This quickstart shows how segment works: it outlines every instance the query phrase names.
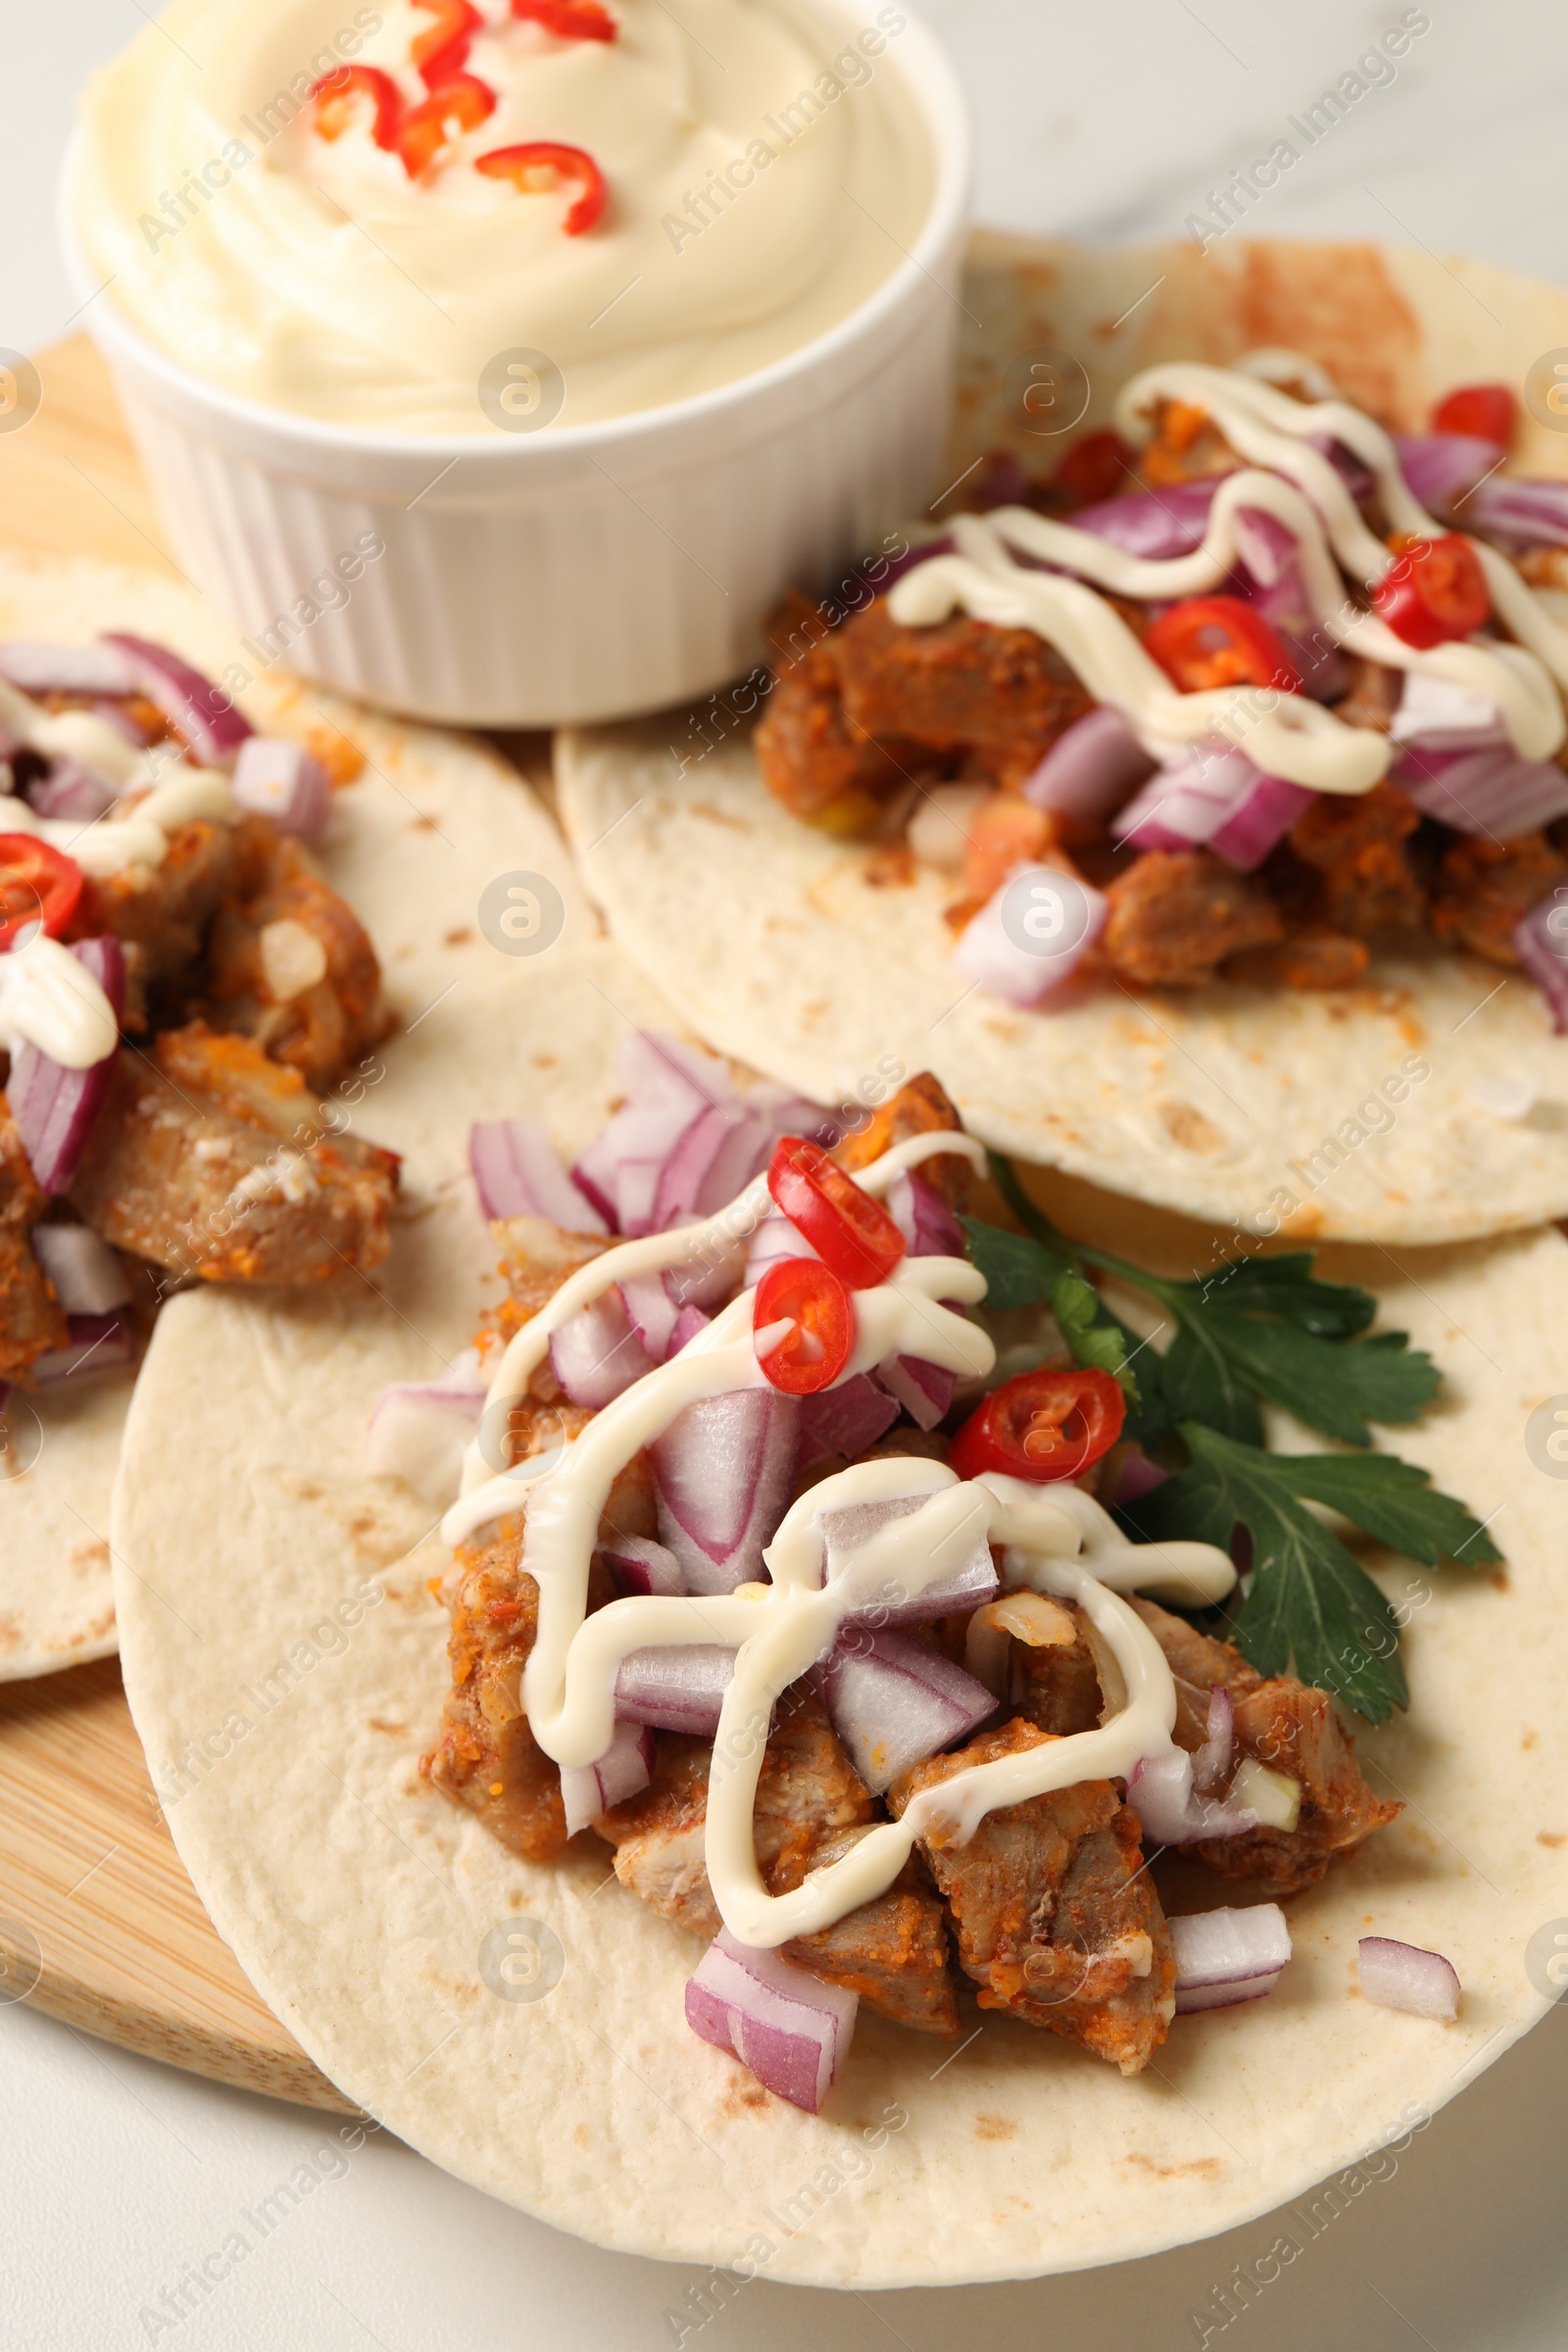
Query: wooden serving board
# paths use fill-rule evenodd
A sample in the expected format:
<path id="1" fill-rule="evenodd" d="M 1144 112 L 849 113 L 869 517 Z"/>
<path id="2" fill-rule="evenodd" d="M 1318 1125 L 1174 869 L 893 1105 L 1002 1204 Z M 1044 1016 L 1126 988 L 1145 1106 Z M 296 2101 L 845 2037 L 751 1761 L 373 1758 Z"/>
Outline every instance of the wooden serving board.
<path id="1" fill-rule="evenodd" d="M 114 1659 L 31 1682 L 0 1684 L 0 2002 L 22 1998 L 79 2030 L 210 2078 L 316 2107 L 355 2112 L 262 2003 L 204 1912 L 163 1821 Z M 33 553 L 91 557 L 178 572 L 168 553 L 104 364 L 83 335 L 37 356 L 42 404 L 26 425 L 0 434 L 0 543 Z"/>

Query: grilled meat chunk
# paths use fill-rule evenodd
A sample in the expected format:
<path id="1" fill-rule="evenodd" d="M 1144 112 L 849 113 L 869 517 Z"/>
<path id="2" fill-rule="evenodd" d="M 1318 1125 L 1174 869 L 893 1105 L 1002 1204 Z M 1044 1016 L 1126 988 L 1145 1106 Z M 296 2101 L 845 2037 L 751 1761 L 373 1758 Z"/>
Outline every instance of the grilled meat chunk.
<path id="1" fill-rule="evenodd" d="M 1089 2048 L 1129 2074 L 1141 2072 L 1164 2038 L 1174 2008 L 1175 1962 L 1157 1894 L 1143 1864 L 1140 1824 L 1108 1781 L 1095 1781 L 987 1813 L 966 1845 L 929 1837 L 921 1846 L 957 1928 L 960 1963 L 978 1986 L 981 2007 L 1007 2011 Z M 1046 1734 L 1016 1718 L 956 1751 L 916 1766 L 890 1790 L 889 1805 L 901 1816 L 912 1796 L 969 1767 L 1045 1743 Z"/>
<path id="2" fill-rule="evenodd" d="M 91 928 L 112 931 L 124 944 L 126 966 L 125 1029 L 134 1034 L 183 1013 L 209 931 L 220 904 L 239 888 L 245 861 L 240 828 L 198 818 L 170 835 L 167 855 L 157 866 L 133 865 L 88 884 L 87 904 Z"/>
<path id="3" fill-rule="evenodd" d="M 908 737 L 936 752 L 989 746 L 1031 754 L 1035 761 L 1067 727 L 1090 708 L 1090 698 L 1060 656 L 1032 630 L 1004 628 L 959 615 L 930 627 L 905 628 L 895 621 L 883 598 L 838 629 L 827 647 L 837 670 L 850 731 L 879 738 Z"/>
<path id="4" fill-rule="evenodd" d="M 1190 986 L 1207 980 L 1222 961 L 1243 950 L 1274 944 L 1284 936 L 1279 911 L 1259 886 L 1205 850 L 1175 853 L 1150 852 L 1108 885 L 1109 910 L 1102 945 L 1117 974 L 1136 987 Z"/>
<path id="5" fill-rule="evenodd" d="M 252 816 L 234 827 L 240 869 L 238 894 L 215 915 L 208 947 L 205 994 L 216 1024 L 253 1037 L 274 1060 L 299 1070 L 311 1086 L 323 1090 L 384 1037 L 391 1022 L 382 999 L 379 965 L 368 937 L 346 902 L 325 883 L 306 851 L 265 818 Z"/>
<path id="6" fill-rule="evenodd" d="M 1406 795 L 1385 780 L 1362 796 L 1319 794 L 1294 825 L 1289 840 L 1295 856 L 1320 875 L 1322 916 L 1332 929 L 1362 939 L 1386 929 L 1421 929 L 1426 915 L 1426 895 L 1408 863 L 1403 845 L 1419 824 L 1419 812 Z"/>
<path id="7" fill-rule="evenodd" d="M 882 744 L 846 720 L 838 672 L 827 643 L 827 626 L 805 598 L 793 593 L 768 628 L 779 657 L 769 700 L 754 735 L 754 747 L 764 782 L 781 805 L 800 820 L 836 835 L 847 836 L 866 831 L 876 821 L 887 795 L 929 760 L 917 746 L 899 740 Z"/>
<path id="8" fill-rule="evenodd" d="M 1516 967 L 1520 960 L 1511 934 L 1530 909 L 1568 877 L 1568 861 L 1551 847 L 1543 831 L 1535 830 L 1500 843 L 1482 836 L 1457 842 L 1445 853 L 1440 883 L 1430 915 L 1434 933 L 1497 963 Z"/>
<path id="9" fill-rule="evenodd" d="M 451 1798 L 474 1812 L 486 1829 L 511 1850 L 536 1862 L 554 1858 L 567 1843 L 558 1766 L 538 1747 L 520 1705 L 519 1681 L 537 1635 L 538 1586 L 519 1569 L 521 1532 L 501 1535 L 485 1548 L 460 1553 L 449 1651 L 453 1676 L 435 1747 L 421 1760 L 420 1774 Z"/>
<path id="10" fill-rule="evenodd" d="M 1225 1877 L 1252 1878 L 1275 1893 L 1293 1893 L 1322 1878 L 1335 1855 L 1349 1852 L 1403 1810 L 1398 1802 L 1376 1798 L 1356 1762 L 1352 1738 L 1341 1726 L 1328 1693 L 1288 1676 L 1263 1679 L 1231 1644 L 1213 1641 L 1147 1599 L 1134 1598 L 1132 1604 L 1158 1641 L 1177 1682 L 1178 1713 L 1175 1735 L 1178 1743 L 1196 1752 L 1205 1736 L 1208 1691 L 1217 1685 L 1231 1690 L 1237 1756 L 1253 1758 L 1301 1784 L 1299 1824 L 1293 1832 L 1263 1827 L 1243 1837 L 1200 1841 L 1186 1850 Z"/>
<path id="11" fill-rule="evenodd" d="M 0 1094 L 0 1382 L 23 1379 L 39 1356 L 69 1342 L 67 1317 L 31 1247 L 30 1234 L 48 1204 L 35 1180 L 4 1096 Z"/>
<path id="12" fill-rule="evenodd" d="M 108 1241 L 177 1274 L 216 1280 L 306 1285 L 324 1281 L 346 1269 L 368 1272 L 383 1262 L 389 1248 L 389 1212 L 397 1181 L 397 1155 L 333 1131 L 334 1115 L 309 1094 L 297 1073 L 279 1068 L 244 1038 L 215 1035 L 199 1022 L 159 1037 L 149 1052 L 122 1048 L 105 1102 L 79 1164 L 70 1198 L 80 1215 Z"/>
<path id="13" fill-rule="evenodd" d="M 906 1081 L 871 1117 L 865 1127 L 846 1139 L 833 1154 L 851 1174 L 867 1166 L 898 1144 L 926 1133 L 963 1132 L 963 1121 L 934 1075 L 925 1071 Z M 956 1154 L 935 1156 L 922 1164 L 918 1172 L 958 1209 L 965 1207 L 973 1169 L 967 1157 Z"/>
<path id="14" fill-rule="evenodd" d="M 1086 1618 L 1075 1603 L 1061 1603 L 1078 1630 L 1073 1643 L 1036 1646 L 1015 1640 L 1009 1643 L 1006 1702 L 1014 1713 L 1050 1737 L 1064 1737 L 1095 1729 L 1100 1725 L 1104 1702 Z"/>

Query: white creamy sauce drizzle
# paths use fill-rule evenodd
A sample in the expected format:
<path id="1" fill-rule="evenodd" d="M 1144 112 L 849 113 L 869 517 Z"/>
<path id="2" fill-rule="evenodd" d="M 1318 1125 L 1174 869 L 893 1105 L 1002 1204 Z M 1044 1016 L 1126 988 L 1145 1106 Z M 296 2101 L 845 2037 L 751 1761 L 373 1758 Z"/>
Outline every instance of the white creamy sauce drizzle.
<path id="1" fill-rule="evenodd" d="M 1114 594 L 1150 601 L 1173 600 L 1215 589 L 1240 558 L 1238 511 L 1264 511 L 1294 535 L 1306 605 L 1324 636 L 1357 657 L 1468 688 L 1494 705 L 1521 759 L 1552 758 L 1568 730 L 1556 686 L 1568 686 L 1568 633 L 1498 551 L 1473 539 L 1496 614 L 1519 642 L 1469 640 L 1421 651 L 1405 645 L 1382 619 L 1351 603 L 1336 564 L 1370 587 L 1397 559 L 1367 527 L 1338 471 L 1307 438 L 1330 436 L 1346 445 L 1372 471 L 1391 529 L 1426 538 L 1443 532 L 1405 485 L 1392 439 L 1372 420 L 1339 398 L 1300 403 L 1253 375 L 1188 364 L 1147 369 L 1124 387 L 1115 410 L 1118 429 L 1140 442 L 1151 437 L 1150 406 L 1162 397 L 1205 411 L 1248 466 L 1221 481 L 1200 547 L 1168 561 L 1141 558 L 1094 534 L 1015 507 L 953 521 L 958 554 L 933 558 L 904 576 L 889 599 L 895 620 L 926 626 L 959 610 L 996 624 L 1030 628 L 1056 647 L 1097 700 L 1118 706 L 1151 756 L 1167 762 L 1198 740 L 1219 738 L 1243 748 L 1261 770 L 1317 790 L 1364 794 L 1388 771 L 1392 749 L 1379 733 L 1348 726 L 1308 698 L 1243 687 L 1180 694 L 1111 607 L 1080 582 L 1035 573 L 1012 561 L 1008 548 L 1067 569 Z M 1289 355 L 1268 354 L 1277 370 Z"/>
<path id="2" fill-rule="evenodd" d="M 12 1054 L 27 1043 L 66 1068 L 86 1069 L 105 1059 L 118 1045 L 118 1025 L 112 1004 L 98 981 L 64 945 L 40 933 L 0 957 L 0 1044 Z"/>
<path id="3" fill-rule="evenodd" d="M 20 795 L 0 796 L 0 831 L 27 833 L 69 857 L 89 876 L 103 880 L 135 865 L 157 866 L 166 857 L 170 833 L 198 817 L 227 822 L 235 813 L 229 778 L 221 772 L 141 752 L 91 711 L 50 712 L 9 684 L 0 680 L 0 723 L 17 742 L 52 760 L 71 756 L 98 772 L 124 798 L 138 795 L 122 814 L 86 823 L 39 817 Z"/>
<path id="4" fill-rule="evenodd" d="M 1096 1500 L 1076 1489 L 992 1477 L 964 1484 L 946 1466 L 917 1456 L 858 1464 L 812 1488 L 792 1506 L 764 1556 L 773 1580 L 719 1596 L 624 1598 L 587 1615 L 588 1579 L 601 1515 L 618 1472 L 693 1401 L 764 1383 L 752 1327 L 756 1294 L 745 1290 L 678 1355 L 632 1385 L 528 1481 L 521 1564 L 539 1585 L 538 1634 L 522 1678 L 521 1701 L 538 1743 L 563 1767 L 594 1763 L 613 1737 L 616 1673 L 635 1649 L 699 1642 L 735 1648 L 735 1667 L 712 1748 L 705 1836 L 707 1872 L 723 1922 L 741 1941 L 760 1949 L 820 1930 L 887 1889 L 921 1836 L 963 1842 L 988 1811 L 1094 1778 L 1127 1777 L 1141 1758 L 1168 1748 L 1177 1711 L 1174 1682 L 1158 1645 L 1112 1587 L 1152 1589 L 1193 1603 L 1218 1600 L 1236 1581 L 1229 1557 L 1206 1544 L 1129 1545 Z M 846 1854 L 780 1897 L 768 1894 L 757 1865 L 752 1815 L 771 1712 L 776 1698 L 830 1649 L 848 1616 L 874 1606 L 893 1584 L 913 1595 L 951 1577 L 982 1538 L 1004 1545 L 1008 1582 L 1081 1603 L 1122 1676 L 1125 1700 L 1101 1728 L 969 1768 L 913 1799 L 901 1820 L 870 1828 Z M 904 1352 L 981 1378 L 994 1367 L 988 1336 L 937 1300 L 979 1301 L 986 1282 L 965 1259 L 905 1257 L 889 1283 L 852 1295 L 858 1334 L 841 1381 Z M 761 1178 L 716 1218 L 609 1250 L 577 1272 L 513 1340 L 490 1389 L 486 1416 L 520 1401 L 552 1334 L 616 1281 L 698 1257 L 771 1206 Z M 466 1468 L 464 1496 L 443 1521 L 444 1538 L 456 1545 L 524 1501 L 516 1472 L 487 1479 L 476 1447 Z M 921 1496 L 922 1508 L 875 1531 L 826 1583 L 822 1511 Z M 855 1180 L 874 1196 L 925 1158 L 959 1152 L 983 1164 L 975 1140 L 943 1131 L 898 1144 Z"/>

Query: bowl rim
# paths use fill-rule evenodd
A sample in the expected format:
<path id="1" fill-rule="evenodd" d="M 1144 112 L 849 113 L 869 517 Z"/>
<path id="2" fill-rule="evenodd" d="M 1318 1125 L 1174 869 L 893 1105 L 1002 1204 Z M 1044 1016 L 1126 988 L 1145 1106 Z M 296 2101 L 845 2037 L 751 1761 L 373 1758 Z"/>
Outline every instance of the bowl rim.
<path id="1" fill-rule="evenodd" d="M 944 259 L 967 225 L 973 174 L 973 129 L 966 95 L 953 59 L 912 6 L 894 70 L 921 113 L 933 149 L 936 180 L 921 230 L 905 257 L 868 297 L 831 326 L 781 358 L 724 384 L 660 406 L 530 436 L 495 440 L 480 434 L 397 432 L 342 424 L 239 395 L 184 367 L 109 301 L 95 317 L 86 315 L 114 281 L 93 282 L 74 224 L 74 184 L 85 138 L 80 123 L 72 132 L 57 188 L 57 233 L 69 278 L 81 303 L 76 317 L 94 341 L 172 391 L 294 448 L 357 453 L 390 459 L 468 458 L 493 467 L 564 459 L 610 445 L 645 444 L 743 410 L 868 340 L 925 280 L 957 302 L 939 274 Z"/>

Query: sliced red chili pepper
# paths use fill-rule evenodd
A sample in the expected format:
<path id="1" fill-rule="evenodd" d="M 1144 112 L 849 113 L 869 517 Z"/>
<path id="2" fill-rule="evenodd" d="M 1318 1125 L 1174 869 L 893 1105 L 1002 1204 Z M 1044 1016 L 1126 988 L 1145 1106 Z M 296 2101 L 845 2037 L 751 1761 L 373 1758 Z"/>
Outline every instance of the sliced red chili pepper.
<path id="1" fill-rule="evenodd" d="M 1401 641 L 1419 651 L 1471 636 L 1491 615 L 1491 601 L 1480 560 L 1470 542 L 1462 534 L 1450 533 L 1431 538 L 1401 537 L 1390 541 L 1398 561 L 1373 591 L 1375 610 Z"/>
<path id="2" fill-rule="evenodd" d="M 22 930 L 40 921 L 49 937 L 58 939 L 67 928 L 82 897 L 84 876 L 75 862 L 43 841 L 24 833 L 0 833 L 0 951 L 10 951 Z"/>
<path id="3" fill-rule="evenodd" d="M 467 0 L 414 0 L 414 5 L 433 13 L 438 22 L 412 41 L 411 59 L 431 92 L 443 86 L 466 68 L 473 36 L 485 26 L 480 11 Z"/>
<path id="4" fill-rule="evenodd" d="M 814 1143 L 798 1137 L 784 1137 L 775 1148 L 766 1180 L 772 1200 L 849 1290 L 869 1289 L 885 1281 L 906 1251 L 905 1236 L 886 1210 Z"/>
<path id="5" fill-rule="evenodd" d="M 618 24 L 597 0 L 512 0 L 513 14 L 518 19 L 536 22 L 558 37 L 564 39 L 584 39 L 611 42 L 618 37 Z"/>
<path id="6" fill-rule="evenodd" d="M 1095 505 L 1113 497 L 1127 485 L 1136 466 L 1136 454 L 1116 431 L 1108 428 L 1089 432 L 1068 451 L 1056 472 L 1056 484 L 1081 505 Z"/>
<path id="7" fill-rule="evenodd" d="M 1512 442 L 1517 422 L 1518 405 L 1512 389 L 1504 384 L 1483 384 L 1457 388 L 1439 402 L 1433 410 L 1430 429 L 1436 433 L 1474 436 L 1506 445 Z"/>
<path id="8" fill-rule="evenodd" d="M 1300 674 L 1277 632 L 1255 610 L 1237 597 L 1218 595 L 1187 599 L 1170 607 L 1150 627 L 1144 639 L 1145 649 L 1183 692 L 1200 692 L 1240 684 L 1270 686 L 1293 693 L 1301 691 Z"/>
<path id="9" fill-rule="evenodd" d="M 993 1392 L 959 1429 L 951 1448 L 951 1464 L 961 1480 L 971 1480 L 989 1471 L 1043 1483 L 1073 1478 L 1105 1454 L 1120 1437 L 1127 1403 L 1119 1383 L 1109 1374 L 1099 1369 L 1041 1370 L 1016 1376 Z"/>
<path id="10" fill-rule="evenodd" d="M 347 66 L 317 81 L 310 94 L 316 105 L 316 127 L 320 137 L 335 142 L 359 116 L 358 100 L 368 100 L 372 110 L 371 129 L 375 144 L 390 152 L 396 145 L 403 109 L 403 96 L 391 76 L 376 67 Z"/>
<path id="11" fill-rule="evenodd" d="M 778 1262 L 766 1272 L 757 1288 L 753 1330 L 760 1333 L 787 1318 L 795 1327 L 759 1361 L 768 1382 L 783 1393 L 796 1396 L 813 1395 L 831 1386 L 847 1364 L 855 1340 L 855 1317 L 846 1289 L 829 1267 L 817 1259 L 804 1258 Z"/>
<path id="12" fill-rule="evenodd" d="M 476 159 L 475 170 L 489 176 L 511 179 L 522 193 L 549 192 L 564 183 L 577 182 L 583 191 L 567 211 L 563 224 L 566 234 L 577 235 L 592 227 L 605 211 L 609 189 L 597 163 L 581 148 L 553 142 L 526 142 L 494 150 Z"/>
<path id="13" fill-rule="evenodd" d="M 396 146 L 411 176 L 416 177 L 431 165 L 450 140 L 477 127 L 496 110 L 496 95 L 482 79 L 466 74 L 459 74 L 407 113 L 397 133 Z"/>

